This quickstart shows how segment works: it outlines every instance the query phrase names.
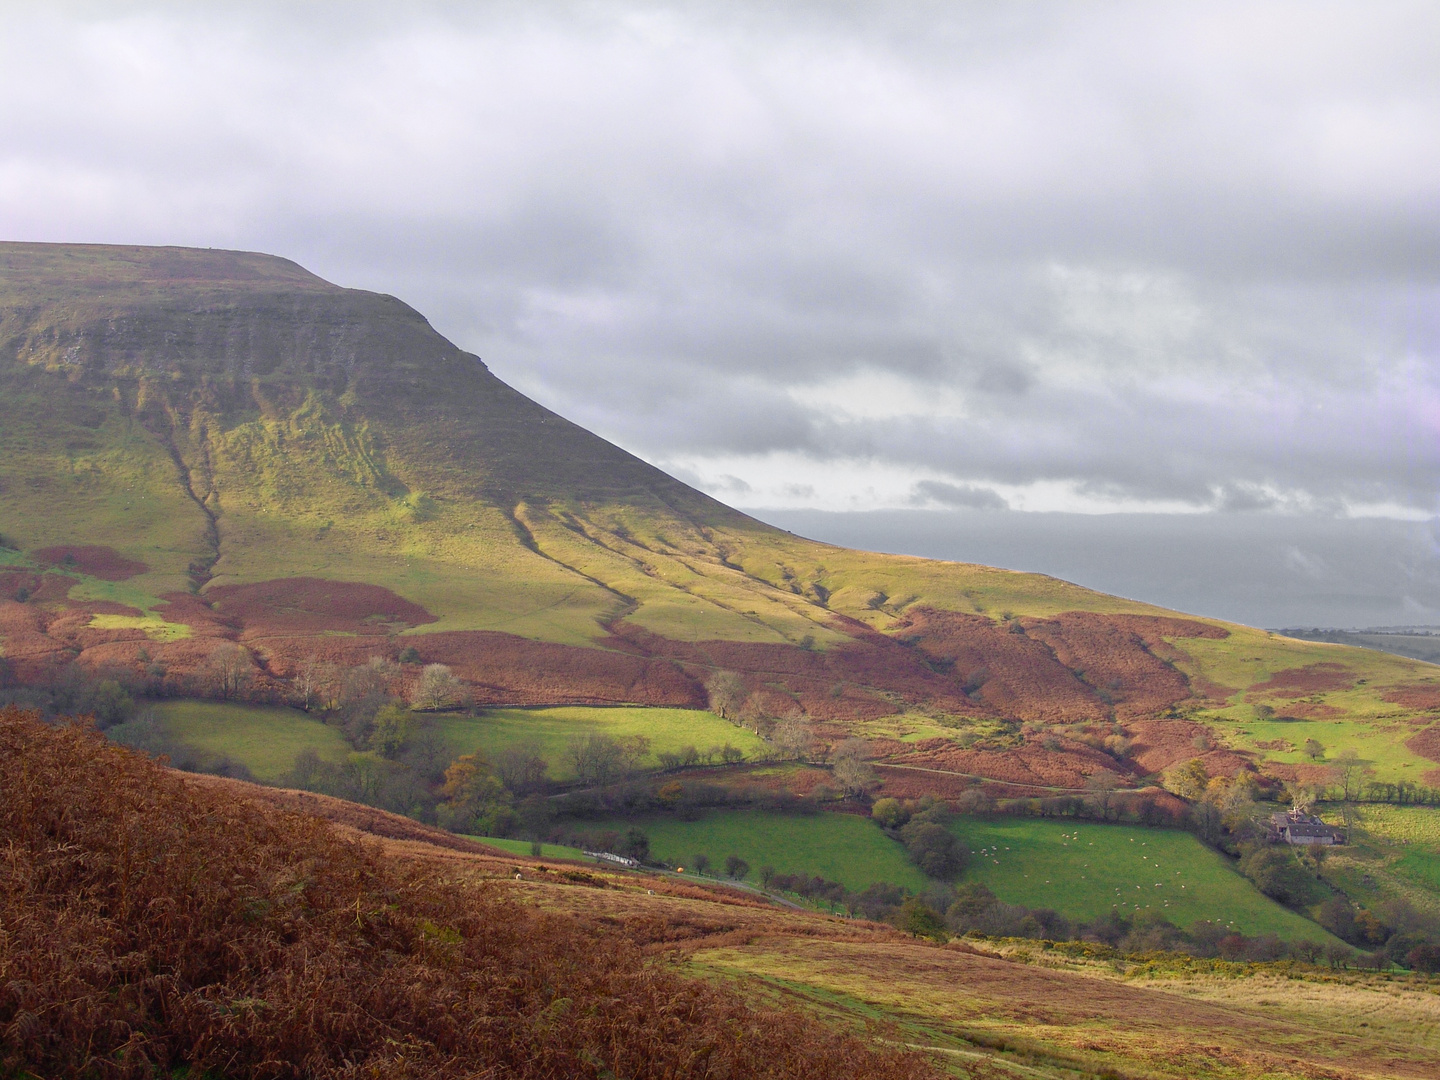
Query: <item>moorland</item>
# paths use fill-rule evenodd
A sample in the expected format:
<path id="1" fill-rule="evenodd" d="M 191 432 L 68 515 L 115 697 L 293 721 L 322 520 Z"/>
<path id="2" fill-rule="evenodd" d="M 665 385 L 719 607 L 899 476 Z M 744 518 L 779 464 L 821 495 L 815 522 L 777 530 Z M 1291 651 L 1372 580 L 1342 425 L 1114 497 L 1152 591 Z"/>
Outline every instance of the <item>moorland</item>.
<path id="1" fill-rule="evenodd" d="M 396 298 L 337 287 L 282 259 L 240 251 L 0 243 L 0 700 L 52 721 L 83 715 L 114 744 L 226 782 L 205 798 L 340 801 L 502 846 L 467 850 L 467 874 L 504 879 L 517 902 L 566 907 L 571 885 L 533 894 L 524 861 L 602 850 L 646 864 L 645 898 L 613 868 L 601 893 L 638 904 L 620 923 L 686 921 L 679 898 L 775 926 L 847 927 L 732 940 L 708 929 L 679 963 L 688 974 L 799 1005 L 837 1030 L 884 1018 L 955 1069 L 983 1075 L 1012 1047 L 1058 1071 L 1171 1076 L 1133 1024 L 1115 1045 L 1080 1029 L 1118 1030 L 1122 1000 L 1159 1022 L 1165 1008 L 1125 996 L 1153 976 L 1216 1024 L 1213 1075 L 1246 1075 L 1249 1032 L 1300 1046 L 1239 998 L 1261 993 L 1300 1026 L 1342 1014 L 1366 994 L 1396 1009 L 1346 1050 L 1297 1049 L 1307 1068 L 1365 1076 L 1363 1041 L 1384 1031 L 1386 1062 L 1429 1053 L 1425 972 L 1440 969 L 1440 668 L 1405 657 L 1176 613 L 1032 573 L 846 550 L 789 534 L 721 504 L 517 393 Z M 1340 828 L 1348 843 L 1317 853 L 1269 843 L 1267 815 L 1300 804 Z M 1025 1001 L 1076 979 L 1109 1003 L 1044 1024 Z M 93 751 L 141 785 L 167 775 Z M 625 932 L 620 949 L 647 949 L 672 931 Z M 7 1033 L 29 1012 L 2 1002 Z"/>

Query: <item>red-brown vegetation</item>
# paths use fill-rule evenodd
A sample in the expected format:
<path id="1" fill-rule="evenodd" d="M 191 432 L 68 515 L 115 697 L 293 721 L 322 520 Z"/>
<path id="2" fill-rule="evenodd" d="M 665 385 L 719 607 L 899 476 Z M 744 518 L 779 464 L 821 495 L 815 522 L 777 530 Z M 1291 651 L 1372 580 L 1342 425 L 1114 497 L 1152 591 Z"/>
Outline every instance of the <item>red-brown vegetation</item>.
<path id="1" fill-rule="evenodd" d="M 224 777 L 202 774 L 182 774 L 185 782 L 199 788 L 212 790 L 229 799 L 244 798 L 279 809 L 318 817 L 361 833 L 393 840 L 415 841 L 452 850 L 481 854 L 497 854 L 496 850 L 433 826 L 429 826 L 405 816 L 326 795 L 299 790 L 270 787 Z"/>
<path id="2" fill-rule="evenodd" d="M 150 568 L 144 563 L 124 557 L 111 548 L 97 545 L 61 545 L 36 550 L 30 553 L 30 558 L 43 565 L 60 567 L 107 581 L 122 581 L 145 572 Z"/>
<path id="3" fill-rule="evenodd" d="M 1428 727 L 1406 740 L 1404 745 L 1414 753 L 1431 761 L 1440 762 L 1440 725 Z"/>
<path id="4" fill-rule="evenodd" d="M 554 702 L 593 703 L 630 703 L 661 706 L 704 707 L 705 699 L 702 688 L 673 662 L 610 649 L 595 649 L 537 642 L 503 633 L 479 631 L 436 632 L 409 638 L 425 662 L 447 663 L 457 675 L 472 684 L 477 702 L 549 703 Z"/>
<path id="5" fill-rule="evenodd" d="M 1383 694 L 1383 701 L 1409 708 L 1427 711 L 1440 711 L 1440 683 L 1432 683 L 1425 682 L 1396 687 Z"/>
<path id="6" fill-rule="evenodd" d="M 1057 660 L 1049 645 L 1026 634 L 1021 623 L 999 624 L 977 615 L 923 609 L 912 614 L 898 629 L 901 636 L 952 673 L 956 681 L 970 689 L 970 696 L 989 713 L 1045 721 L 1104 719 L 1108 710 L 1092 688 Z"/>
<path id="7" fill-rule="evenodd" d="M 437 621 L 428 611 L 381 586 L 304 577 L 297 577 L 240 585 L 213 586 L 203 594 L 212 610 L 244 627 L 247 637 L 302 634 L 315 635 L 330 633 L 382 634 Z"/>
<path id="8" fill-rule="evenodd" d="M 1255 683 L 1248 688 L 1251 693 L 1262 694 L 1276 698 L 1301 698 L 1312 694 L 1350 689 L 1354 684 L 1354 675 L 1340 663 L 1325 662 L 1275 672 L 1267 681 Z"/>
<path id="9" fill-rule="evenodd" d="M 1092 775 L 1111 774 L 1123 778 L 1127 770 L 1107 754 L 1079 743 L 1072 743 L 1053 750 L 1036 741 L 1028 741 L 1003 753 L 976 749 L 964 749 L 947 739 L 937 738 L 915 743 L 915 751 L 895 763 L 904 765 L 926 767 L 963 775 L 984 778 L 1007 784 L 1022 785 L 1044 788 L 1081 789 Z"/>
<path id="10" fill-rule="evenodd" d="M 1284 715 L 1297 719 L 1314 720 L 1330 719 L 1347 715 L 1345 710 L 1331 705 L 1313 702 L 1297 701 L 1284 707 Z"/>
<path id="11" fill-rule="evenodd" d="M 1106 702 L 1114 705 L 1117 718 L 1150 717 L 1189 697 L 1191 692 L 1187 678 L 1169 662 L 1173 650 L 1164 639 L 1168 637 L 1224 638 L 1227 631 L 1209 624 L 1174 618 L 1068 612 L 1047 620 L 1023 620 L 1026 635 L 1049 646 L 1056 660 L 1077 674 Z"/>
<path id="12" fill-rule="evenodd" d="M 916 1077 L 936 1075 L 918 1056 L 877 1051 L 800 1013 L 750 1007 L 733 993 L 681 977 L 649 961 L 624 936 L 509 902 L 494 888 L 457 879 L 420 860 L 392 862 L 377 849 L 342 839 L 319 819 L 273 811 L 193 785 L 78 728 L 50 728 L 12 709 L 0 712 L 0 823 L 8 845 L 0 866 L 0 1069 L 52 1076 L 146 1077 L 182 1067 L 234 1077 L 447 1076 L 580 1077 Z"/>
<path id="13" fill-rule="evenodd" d="M 1228 749 L 1203 749 L 1210 735 L 1209 729 L 1200 723 L 1181 719 L 1156 719 L 1131 722 L 1127 729 L 1133 737 L 1129 756 L 1148 774 L 1154 774 L 1191 759 L 1198 758 L 1210 776 L 1233 776 L 1240 771 L 1254 771 L 1254 765 L 1249 754 Z"/>
<path id="14" fill-rule="evenodd" d="M 934 670 L 922 655 L 898 641 L 853 623 L 844 627 L 856 640 L 821 651 L 786 645 L 718 641 L 684 642 L 663 638 L 622 623 L 611 627 L 631 648 L 647 656 L 668 658 L 679 663 L 700 683 L 720 669 L 738 673 L 752 694 L 766 696 L 781 714 L 797 705 L 810 717 L 819 721 L 873 719 L 895 713 L 897 702 L 928 703 L 952 710 L 977 711 L 954 680 Z"/>

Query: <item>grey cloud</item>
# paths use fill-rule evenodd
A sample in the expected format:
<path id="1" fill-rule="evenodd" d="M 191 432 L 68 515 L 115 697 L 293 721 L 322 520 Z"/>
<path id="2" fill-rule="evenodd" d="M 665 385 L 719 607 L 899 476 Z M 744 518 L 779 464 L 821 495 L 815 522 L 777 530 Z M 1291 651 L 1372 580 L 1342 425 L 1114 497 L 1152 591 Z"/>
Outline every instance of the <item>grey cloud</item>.
<path id="1" fill-rule="evenodd" d="M 1262 514 L 1301 504 L 1335 512 L 1347 502 L 1391 502 L 1433 513 L 1440 485 L 1440 202 L 1440 12 L 1403 2 L 1321 7 L 1296 1 L 1269 5 L 1132 3 L 841 5 L 508 4 L 12 7 L 0 10 L 0 232 L 15 238 L 230 245 L 285 253 L 338 282 L 397 293 L 525 392 L 651 459 L 792 452 L 819 461 L 864 460 L 911 471 L 890 500 L 955 492 L 1061 481 L 1084 493 Z M 886 416 L 824 397 L 827 382 L 882 375 L 911 403 Z"/>
<path id="2" fill-rule="evenodd" d="M 994 491 L 970 486 L 962 486 L 943 482 L 926 480 L 915 483 L 911 501 L 917 505 L 932 501 L 951 508 L 965 508 L 981 510 L 1002 510 L 1009 509 L 1008 503 Z"/>

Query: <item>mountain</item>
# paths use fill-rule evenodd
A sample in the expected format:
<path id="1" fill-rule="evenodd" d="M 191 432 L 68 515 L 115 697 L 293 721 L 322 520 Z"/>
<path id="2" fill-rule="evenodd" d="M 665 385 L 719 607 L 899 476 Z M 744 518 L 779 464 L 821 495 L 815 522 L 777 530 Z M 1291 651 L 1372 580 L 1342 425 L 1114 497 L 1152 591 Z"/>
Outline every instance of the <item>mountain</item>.
<path id="1" fill-rule="evenodd" d="M 1419 782 L 1440 754 L 1440 671 L 1416 661 L 1185 616 L 1030 573 L 845 550 L 780 531 L 717 502 L 517 393 L 395 297 L 335 287 L 283 258 L 199 249 L 5 243 L 0 254 L 0 658 L 13 682 L 53 679 L 68 665 L 127 672 L 170 694 L 229 693 L 226 671 L 241 667 L 247 694 L 261 700 L 294 700 L 317 662 L 356 665 L 375 655 L 403 661 L 409 678 L 425 663 L 447 663 L 482 703 L 620 703 L 715 708 L 760 726 L 778 717 L 808 717 L 826 739 L 861 734 L 883 760 L 932 772 L 887 774 L 887 784 L 982 776 L 1014 784 L 1076 788 L 1098 772 L 1132 783 L 1197 755 L 1212 773 L 1258 768 L 1284 780 L 1316 779 L 1324 763 L 1299 749 L 1313 727 L 1331 751 L 1363 736 L 1382 775 Z"/>

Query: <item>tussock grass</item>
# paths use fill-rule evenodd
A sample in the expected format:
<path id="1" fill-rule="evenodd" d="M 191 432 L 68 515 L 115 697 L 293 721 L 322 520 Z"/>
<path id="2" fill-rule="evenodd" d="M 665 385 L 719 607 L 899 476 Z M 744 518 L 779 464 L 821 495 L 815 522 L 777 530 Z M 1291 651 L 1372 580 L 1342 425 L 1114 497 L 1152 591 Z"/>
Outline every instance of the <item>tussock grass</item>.
<path id="1" fill-rule="evenodd" d="M 340 839 L 319 819 L 268 811 L 192 785 L 78 727 L 53 728 L 10 708 L 0 713 L 0 832 L 7 841 L 0 867 L 0 1074 L 31 1072 L 49 1077 L 151 1077 L 176 1071 L 231 1077 L 834 1077 L 917 1078 L 934 1074 L 917 1056 L 878 1050 L 795 1012 L 751 1007 L 734 993 L 680 977 L 643 958 L 620 937 L 508 902 L 495 888 L 447 878 L 430 866 L 389 862 L 374 848 Z"/>

